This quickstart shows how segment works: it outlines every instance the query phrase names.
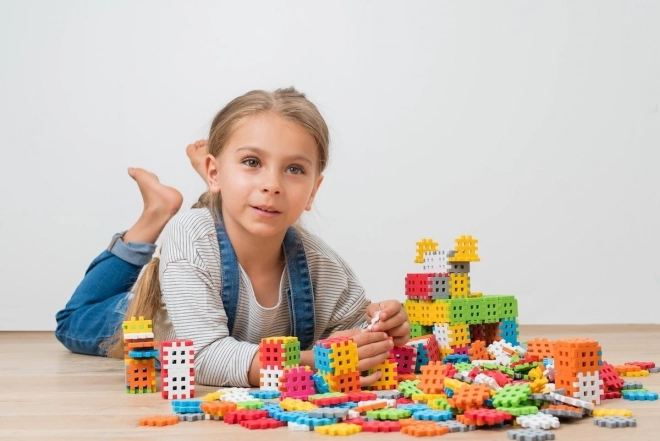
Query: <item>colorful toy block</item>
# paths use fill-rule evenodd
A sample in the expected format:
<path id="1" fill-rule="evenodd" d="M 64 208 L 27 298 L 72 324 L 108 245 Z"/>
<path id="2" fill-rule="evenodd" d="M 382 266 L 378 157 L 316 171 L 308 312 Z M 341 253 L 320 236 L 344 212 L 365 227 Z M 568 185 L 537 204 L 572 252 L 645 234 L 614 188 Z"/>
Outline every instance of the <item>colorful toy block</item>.
<path id="1" fill-rule="evenodd" d="M 161 394 L 164 399 L 185 399 L 194 398 L 195 394 L 194 348 L 192 340 L 173 340 L 161 342 Z"/>

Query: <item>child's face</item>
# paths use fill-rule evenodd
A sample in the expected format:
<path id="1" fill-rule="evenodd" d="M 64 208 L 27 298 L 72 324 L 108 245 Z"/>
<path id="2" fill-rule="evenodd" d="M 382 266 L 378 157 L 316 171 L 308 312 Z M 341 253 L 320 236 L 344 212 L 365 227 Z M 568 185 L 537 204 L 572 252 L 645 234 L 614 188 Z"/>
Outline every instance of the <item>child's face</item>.
<path id="1" fill-rule="evenodd" d="M 211 192 L 221 192 L 224 218 L 227 226 L 231 224 L 253 235 L 261 237 L 268 237 L 281 233 L 298 220 L 304 210 L 310 210 L 314 197 L 323 177 L 319 174 L 317 145 L 312 135 L 295 122 L 288 121 L 274 114 L 261 114 L 245 118 L 237 124 L 230 139 L 215 164 L 217 172 L 213 172 L 213 160 L 206 163 Z"/>

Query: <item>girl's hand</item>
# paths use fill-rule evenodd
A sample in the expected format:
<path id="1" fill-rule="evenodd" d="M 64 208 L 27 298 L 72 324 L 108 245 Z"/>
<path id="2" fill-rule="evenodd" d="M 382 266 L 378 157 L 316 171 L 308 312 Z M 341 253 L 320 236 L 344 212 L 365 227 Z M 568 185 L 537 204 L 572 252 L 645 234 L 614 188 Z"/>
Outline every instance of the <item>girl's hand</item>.
<path id="1" fill-rule="evenodd" d="M 410 340 L 410 325 L 407 314 L 399 301 L 393 300 L 388 300 L 377 303 L 373 303 L 368 306 L 367 311 L 367 321 L 371 322 L 374 317 L 378 314 L 378 320 L 371 328 L 371 332 L 386 332 L 389 336 L 393 337 L 394 345 L 399 346 L 403 345 Z M 364 330 L 363 332 L 367 333 L 370 331 Z"/>
<path id="2" fill-rule="evenodd" d="M 351 337 L 358 347 L 358 372 L 363 372 L 373 368 L 387 359 L 393 346 L 392 339 L 384 332 L 365 332 L 359 329 L 352 329 L 333 333 L 330 337 Z M 369 386 L 376 382 L 381 376 L 381 372 L 378 371 L 370 375 L 360 377 L 360 386 L 365 387 Z"/>

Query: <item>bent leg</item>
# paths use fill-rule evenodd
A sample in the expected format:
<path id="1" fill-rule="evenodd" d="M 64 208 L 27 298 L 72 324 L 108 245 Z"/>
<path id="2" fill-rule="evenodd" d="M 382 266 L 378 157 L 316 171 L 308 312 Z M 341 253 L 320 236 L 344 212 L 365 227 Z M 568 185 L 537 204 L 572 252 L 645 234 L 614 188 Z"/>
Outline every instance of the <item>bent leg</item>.
<path id="1" fill-rule="evenodd" d="M 150 261 L 157 245 L 149 243 L 130 242 L 124 243 L 121 238 L 122 232 L 114 236 L 109 248 L 101 253 L 90 265 L 86 272 L 85 276 L 64 308 L 56 314 L 57 328 L 54 334 L 65 347 L 74 352 L 92 355 L 104 355 L 99 347 L 100 343 L 114 334 L 124 317 L 131 290 L 137 279 L 143 266 Z"/>

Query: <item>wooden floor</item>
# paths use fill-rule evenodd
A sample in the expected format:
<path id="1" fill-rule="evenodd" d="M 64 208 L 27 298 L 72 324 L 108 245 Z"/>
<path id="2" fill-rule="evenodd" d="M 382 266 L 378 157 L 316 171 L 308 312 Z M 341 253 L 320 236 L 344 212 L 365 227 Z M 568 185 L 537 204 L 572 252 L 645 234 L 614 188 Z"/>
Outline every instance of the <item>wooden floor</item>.
<path id="1" fill-rule="evenodd" d="M 321 439 L 323 435 L 307 432 L 292 432 L 282 427 L 274 431 L 253 431 L 216 421 L 189 422 L 163 428 L 138 427 L 139 419 L 151 415 L 172 413 L 170 403 L 162 399 L 159 394 L 129 395 L 124 390 L 122 362 L 98 357 L 75 355 L 62 348 L 51 333 L 37 332 L 0 332 L 0 439 L 23 440 L 27 439 L 52 440 L 92 439 L 225 440 L 232 440 L 244 436 L 256 441 L 268 439 L 293 439 L 298 440 Z M 521 326 L 521 341 L 536 337 L 558 338 L 583 337 L 595 339 L 602 345 L 603 359 L 613 364 L 622 364 L 628 361 L 652 361 L 660 365 L 660 325 L 613 326 L 529 327 Z M 563 425 L 554 431 L 557 440 L 637 440 L 660 440 L 660 401 L 631 401 L 619 399 L 607 401 L 599 407 L 631 409 L 639 427 L 611 429 L 594 426 L 592 417 Z M 506 428 L 444 435 L 442 439 L 470 441 L 475 440 L 507 440 Z M 409 435 L 361 433 L 354 436 L 355 440 L 374 440 L 411 439 Z M 649 390 L 660 393 L 660 372 L 640 379 Z M 198 397 L 218 388 L 198 386 Z"/>

